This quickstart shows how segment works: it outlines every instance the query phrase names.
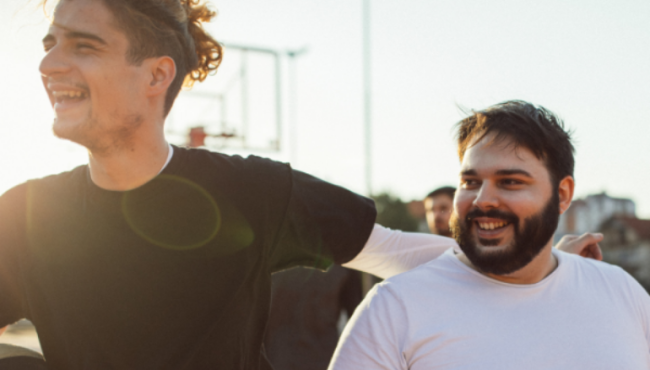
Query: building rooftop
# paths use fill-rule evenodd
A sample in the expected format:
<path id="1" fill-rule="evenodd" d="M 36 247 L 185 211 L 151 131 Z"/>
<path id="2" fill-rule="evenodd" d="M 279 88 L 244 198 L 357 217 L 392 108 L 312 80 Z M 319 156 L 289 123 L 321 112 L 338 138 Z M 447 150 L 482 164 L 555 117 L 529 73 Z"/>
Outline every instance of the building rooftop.
<path id="1" fill-rule="evenodd" d="M 632 229 L 636 232 L 640 239 L 650 240 L 650 220 L 640 219 L 634 217 L 624 216 L 615 216 L 611 219 L 615 219 Z"/>

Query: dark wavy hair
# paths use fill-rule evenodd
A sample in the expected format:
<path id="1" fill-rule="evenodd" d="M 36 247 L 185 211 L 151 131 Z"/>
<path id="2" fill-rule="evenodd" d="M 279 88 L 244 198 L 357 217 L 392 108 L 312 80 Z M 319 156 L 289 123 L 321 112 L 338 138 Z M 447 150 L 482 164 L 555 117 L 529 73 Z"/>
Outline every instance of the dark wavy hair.
<path id="1" fill-rule="evenodd" d="M 458 154 L 461 162 L 468 148 L 490 134 L 495 134 L 494 141 L 508 141 L 516 147 L 524 147 L 530 150 L 538 159 L 543 160 L 550 174 L 554 187 L 558 186 L 560 181 L 567 176 L 573 176 L 575 163 L 574 158 L 574 149 L 571 139 L 571 132 L 565 129 L 563 121 L 556 115 L 542 106 L 537 106 L 524 101 L 514 100 L 497 104 L 481 111 L 472 111 L 471 115 L 457 123 L 457 134 Z"/>

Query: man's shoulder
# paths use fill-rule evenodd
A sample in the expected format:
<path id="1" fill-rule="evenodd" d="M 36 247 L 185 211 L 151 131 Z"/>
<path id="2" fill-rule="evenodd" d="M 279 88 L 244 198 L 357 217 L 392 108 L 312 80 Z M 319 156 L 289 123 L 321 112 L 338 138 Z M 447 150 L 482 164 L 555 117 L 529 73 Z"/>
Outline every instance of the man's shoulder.
<path id="1" fill-rule="evenodd" d="M 51 189 L 54 186 L 60 186 L 68 188 L 71 182 L 79 182 L 84 181 L 87 177 L 87 165 L 82 165 L 70 170 L 56 174 L 49 175 L 39 178 L 30 179 L 23 183 L 17 185 L 7 191 L 6 194 L 24 193 L 30 189 L 46 187 Z"/>
<path id="2" fill-rule="evenodd" d="M 43 177 L 29 180 L 26 184 L 36 183 L 43 184 L 53 184 L 71 181 L 81 181 L 87 179 L 88 169 L 88 165 L 84 164 L 76 167 L 70 170 L 55 174 L 48 175 Z"/>
<path id="3" fill-rule="evenodd" d="M 211 164 L 217 166 L 223 167 L 224 169 L 243 170 L 249 169 L 254 170 L 266 169 L 287 170 L 290 168 L 288 164 L 267 158 L 251 155 L 244 157 L 237 155 L 230 155 L 199 148 L 195 148 L 175 147 L 175 155 L 178 155 L 182 163 L 187 166 L 191 166 L 195 164 L 202 166 Z"/>
<path id="4" fill-rule="evenodd" d="M 186 178 L 208 189 L 217 189 L 224 194 L 239 194 L 248 199 L 272 199 L 282 204 L 286 203 L 291 185 L 292 174 L 291 168 L 288 164 L 252 155 L 245 157 L 237 155 L 229 155 L 202 149 L 175 147 L 173 156 L 169 166 L 162 172 L 164 174 Z"/>
<path id="5" fill-rule="evenodd" d="M 86 173 L 87 165 L 83 165 L 70 170 L 57 174 L 49 175 L 39 178 L 31 179 L 15 186 L 4 192 L 0 198 L 0 207 L 13 211 L 24 209 L 27 201 L 32 200 L 34 195 L 38 194 L 42 196 L 57 197 L 63 192 L 74 193 L 79 190 L 73 184 L 81 184 L 86 178 Z"/>
<path id="6" fill-rule="evenodd" d="M 626 271 L 620 267 L 609 263 L 562 252 L 559 252 L 560 262 L 566 265 L 564 271 L 569 275 L 568 278 L 577 285 L 577 288 L 585 290 L 586 289 L 595 291 L 612 296 L 625 297 L 635 300 L 639 297 L 648 295 L 644 288 Z"/>
<path id="7" fill-rule="evenodd" d="M 620 267 L 603 261 L 599 261 L 591 258 L 582 257 L 578 255 L 556 250 L 554 252 L 560 259 L 560 263 L 566 264 L 568 269 L 575 273 L 585 275 L 594 276 L 592 277 L 600 276 L 607 279 L 633 279 L 627 272 Z"/>

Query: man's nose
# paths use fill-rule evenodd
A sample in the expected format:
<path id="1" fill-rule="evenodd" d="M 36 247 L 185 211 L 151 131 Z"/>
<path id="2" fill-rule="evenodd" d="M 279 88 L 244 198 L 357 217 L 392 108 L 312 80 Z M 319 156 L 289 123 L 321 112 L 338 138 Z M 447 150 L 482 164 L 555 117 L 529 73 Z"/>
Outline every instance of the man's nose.
<path id="1" fill-rule="evenodd" d="M 499 207 L 499 200 L 497 190 L 493 185 L 488 182 L 483 182 L 472 204 L 480 209 L 486 210 Z"/>
<path id="2" fill-rule="evenodd" d="M 69 71 L 71 66 L 69 61 L 61 47 L 57 45 L 50 49 L 43 58 L 38 69 L 43 77 L 50 77 L 55 76 L 59 74 L 63 74 Z"/>

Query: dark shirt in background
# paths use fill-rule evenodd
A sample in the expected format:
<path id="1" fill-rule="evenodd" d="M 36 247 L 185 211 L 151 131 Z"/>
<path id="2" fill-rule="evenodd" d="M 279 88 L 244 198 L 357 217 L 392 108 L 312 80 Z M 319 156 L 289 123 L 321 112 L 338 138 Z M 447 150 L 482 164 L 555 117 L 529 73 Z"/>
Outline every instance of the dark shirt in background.
<path id="1" fill-rule="evenodd" d="M 339 337 L 338 324 L 341 312 L 345 311 L 349 318 L 362 299 L 361 277 L 359 272 L 334 265 L 326 273 L 314 269 L 299 267 L 273 274 L 272 279 L 272 301 L 265 339 L 265 348 L 268 359 L 276 370 L 326 370 L 334 352 Z"/>

